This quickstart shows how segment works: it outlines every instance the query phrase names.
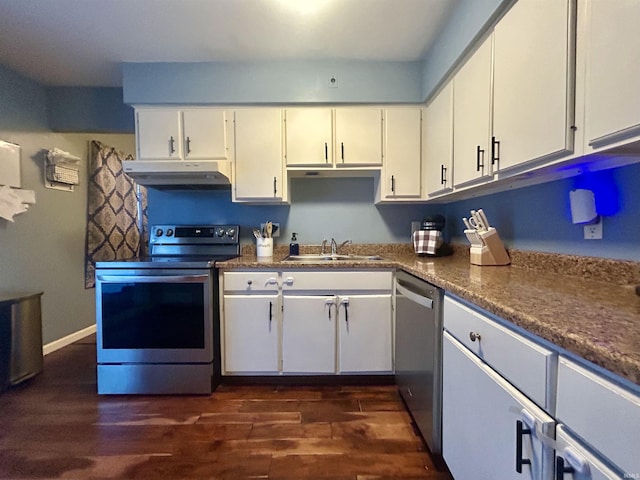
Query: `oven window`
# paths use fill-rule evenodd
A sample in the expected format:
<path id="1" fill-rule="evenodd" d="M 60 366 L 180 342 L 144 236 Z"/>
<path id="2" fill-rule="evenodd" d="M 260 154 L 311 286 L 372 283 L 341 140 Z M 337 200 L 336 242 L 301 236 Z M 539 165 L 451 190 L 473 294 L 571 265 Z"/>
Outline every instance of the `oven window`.
<path id="1" fill-rule="evenodd" d="M 102 334 L 103 348 L 108 349 L 203 349 L 205 342 L 205 323 L 209 310 L 205 306 L 205 286 L 201 283 L 122 283 L 102 283 Z"/>

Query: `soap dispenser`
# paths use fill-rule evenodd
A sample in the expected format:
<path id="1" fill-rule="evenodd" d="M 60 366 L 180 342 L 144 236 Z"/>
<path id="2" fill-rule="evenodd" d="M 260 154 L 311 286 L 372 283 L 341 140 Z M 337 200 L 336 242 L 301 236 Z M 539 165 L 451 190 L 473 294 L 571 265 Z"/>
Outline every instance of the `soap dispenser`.
<path id="1" fill-rule="evenodd" d="M 292 235 L 291 242 L 289 246 L 289 255 L 299 255 L 299 245 L 297 242 L 297 236 L 296 238 L 297 233 L 294 232 Z"/>

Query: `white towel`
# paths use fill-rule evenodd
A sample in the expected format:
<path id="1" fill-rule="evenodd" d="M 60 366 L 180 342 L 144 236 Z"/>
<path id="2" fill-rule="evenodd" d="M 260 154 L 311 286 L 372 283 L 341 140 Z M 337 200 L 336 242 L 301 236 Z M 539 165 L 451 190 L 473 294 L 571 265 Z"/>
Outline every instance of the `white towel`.
<path id="1" fill-rule="evenodd" d="M 413 243 L 415 254 L 424 254 L 435 255 L 437 250 L 443 243 L 441 232 L 436 230 L 418 230 L 413 232 Z"/>

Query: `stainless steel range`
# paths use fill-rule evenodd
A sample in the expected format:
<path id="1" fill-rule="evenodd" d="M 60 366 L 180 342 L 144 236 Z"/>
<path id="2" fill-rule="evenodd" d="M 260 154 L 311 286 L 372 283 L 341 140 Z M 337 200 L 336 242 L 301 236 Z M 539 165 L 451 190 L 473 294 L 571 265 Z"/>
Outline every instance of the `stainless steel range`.
<path id="1" fill-rule="evenodd" d="M 98 394 L 211 394 L 215 378 L 219 375 L 219 318 L 217 276 L 215 262 L 237 257 L 239 253 L 239 227 L 235 225 L 209 225 L 203 226 L 157 225 L 151 228 L 149 257 L 96 263 L 97 359 Z"/>

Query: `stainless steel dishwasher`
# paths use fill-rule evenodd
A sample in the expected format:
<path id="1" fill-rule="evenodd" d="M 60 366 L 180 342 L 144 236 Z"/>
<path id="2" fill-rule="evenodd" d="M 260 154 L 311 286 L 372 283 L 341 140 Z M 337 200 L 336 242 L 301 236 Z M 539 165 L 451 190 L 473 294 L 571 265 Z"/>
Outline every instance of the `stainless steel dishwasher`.
<path id="1" fill-rule="evenodd" d="M 418 278 L 403 272 L 397 272 L 395 285 L 396 307 L 395 376 L 399 391 L 431 452 L 436 457 L 440 457 L 442 448 L 442 311 L 443 291 L 436 287 Z"/>

